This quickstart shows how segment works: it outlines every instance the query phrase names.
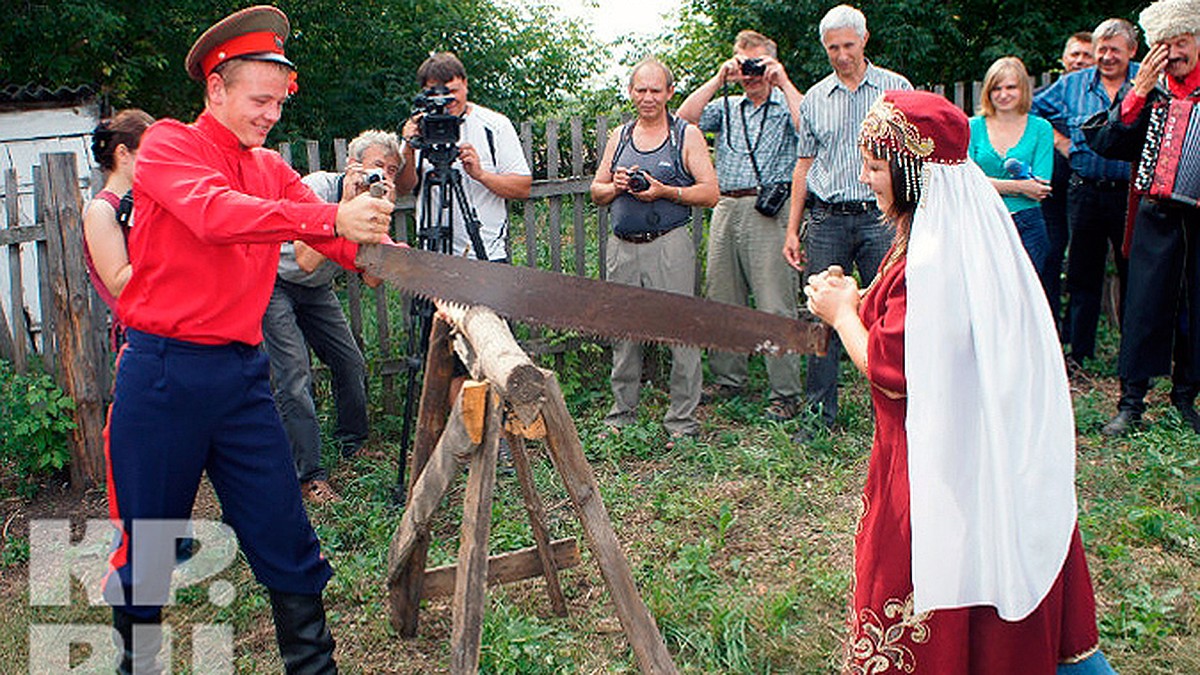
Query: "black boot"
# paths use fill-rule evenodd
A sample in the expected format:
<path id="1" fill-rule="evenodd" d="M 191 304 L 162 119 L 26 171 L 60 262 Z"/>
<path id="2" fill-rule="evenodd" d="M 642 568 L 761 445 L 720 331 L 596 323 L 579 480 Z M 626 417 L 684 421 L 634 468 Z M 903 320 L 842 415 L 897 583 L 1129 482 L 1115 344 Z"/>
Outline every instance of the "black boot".
<path id="1" fill-rule="evenodd" d="M 118 675 L 156 675 L 162 672 L 158 659 L 162 644 L 161 612 L 148 619 L 143 619 L 113 608 L 113 626 L 122 641 L 119 646 L 121 654 L 117 669 Z M 136 645 L 134 634 L 134 626 L 138 626 Z"/>
<path id="2" fill-rule="evenodd" d="M 326 618 L 321 596 L 284 593 L 271 590 L 270 595 L 278 645 L 287 675 L 316 675 L 337 674 L 337 668 L 333 658 L 334 642 L 326 624 Z"/>

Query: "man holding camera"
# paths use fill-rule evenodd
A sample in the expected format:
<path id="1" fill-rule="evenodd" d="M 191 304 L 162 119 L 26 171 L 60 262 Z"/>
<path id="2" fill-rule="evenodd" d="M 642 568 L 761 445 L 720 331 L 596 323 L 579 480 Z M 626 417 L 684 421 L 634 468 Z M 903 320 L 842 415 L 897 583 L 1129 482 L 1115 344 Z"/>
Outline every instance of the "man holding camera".
<path id="1" fill-rule="evenodd" d="M 859 127 L 871 106 L 886 90 L 913 89 L 905 77 L 870 63 L 863 52 L 869 37 L 863 12 L 848 5 L 840 5 L 828 11 L 819 24 L 819 35 L 834 72 L 812 87 L 800 106 L 798 157 L 793 174 L 788 226 L 783 252 L 788 262 L 798 270 L 806 267 L 811 275 L 838 264 L 849 274 L 857 264 L 863 288 L 870 284 L 893 241 L 894 228 L 883 222 L 871 189 L 857 180 L 863 163 L 858 144 Z M 809 356 L 805 387 L 806 404 L 827 428 L 835 422 L 838 400 L 837 380 L 842 347 L 835 334 L 825 356 Z M 808 197 L 812 202 L 806 219 L 801 217 Z"/>
<path id="2" fill-rule="evenodd" d="M 360 453 L 369 438 L 364 358 L 355 341 L 332 285 L 340 267 L 300 240 L 282 245 L 274 289 L 263 322 L 264 343 L 270 359 L 272 391 L 291 446 L 302 495 L 306 500 L 318 504 L 339 500 L 321 463 L 321 439 L 314 398 L 309 348 L 329 367 L 336 409 L 335 439 L 343 457 L 348 458 Z M 385 186 L 389 195 L 401 162 L 400 142 L 394 133 L 370 129 L 352 140 L 348 146 L 349 162 L 344 173 L 316 171 L 302 179 L 325 202 L 339 203 L 351 200 L 377 182 Z M 365 280 L 373 287 L 379 280 L 369 276 Z"/>
<path id="3" fill-rule="evenodd" d="M 702 133 L 694 126 L 667 113 L 666 105 L 674 93 L 673 76 L 665 64 L 651 57 L 633 67 L 628 92 L 636 108 L 637 118 L 611 132 L 590 190 L 596 205 L 611 205 L 612 235 L 608 241 L 607 279 L 612 282 L 693 295 L 695 282 L 695 249 L 687 227 L 693 206 L 713 207 L 718 197 L 717 180 Z M 700 426 L 693 415 L 701 397 L 702 371 L 699 349 L 673 345 L 670 384 L 670 405 L 663 422 L 671 438 L 697 435 Z M 641 344 L 623 340 L 614 344 L 611 384 L 615 401 L 604 422 L 612 429 L 635 423 L 641 383 Z"/>
<path id="4" fill-rule="evenodd" d="M 797 315 L 798 276 L 780 253 L 785 239 L 791 174 L 796 160 L 796 127 L 802 94 L 789 79 L 783 66 L 776 58 L 776 42 L 752 30 L 742 30 L 735 39 L 734 56 L 723 63 L 714 76 L 690 95 L 679 108 L 678 116 L 699 126 L 703 131 L 715 133 L 717 175 L 721 195 L 712 215 L 707 260 L 707 295 L 708 299 L 747 307 L 751 295 L 759 310 L 796 319 Z M 801 390 L 799 356 L 795 354 L 765 358 L 771 395 L 766 417 L 777 422 L 795 417 Z M 710 351 L 709 363 L 713 376 L 712 388 L 706 391 L 710 398 L 732 396 L 741 392 L 747 379 L 747 356 Z M 740 83 L 745 94 L 712 100 L 717 91 L 730 82 Z"/>
<path id="5" fill-rule="evenodd" d="M 502 114 L 469 101 L 467 76 L 463 64 L 452 52 L 440 52 L 432 55 L 418 67 L 417 80 L 426 92 L 436 87 L 445 87 L 449 98 L 444 113 L 462 119 L 457 159 L 453 166 L 465 174 L 463 184 L 468 201 L 475 211 L 488 261 L 507 261 L 507 199 L 527 199 L 533 180 L 518 135 L 511 121 Z M 432 166 L 425 157 L 419 167 L 413 159 L 413 141 L 420 136 L 419 114 L 407 121 L 401 131 L 405 140 L 404 163 L 396 185 L 400 192 L 410 191 L 418 185 L 419 177 Z M 452 223 L 452 254 L 477 257 L 467 230 L 465 216 L 455 205 Z M 435 190 L 430 208 L 441 209 L 440 198 Z M 417 216 L 419 223 L 426 205 L 418 199 Z"/>

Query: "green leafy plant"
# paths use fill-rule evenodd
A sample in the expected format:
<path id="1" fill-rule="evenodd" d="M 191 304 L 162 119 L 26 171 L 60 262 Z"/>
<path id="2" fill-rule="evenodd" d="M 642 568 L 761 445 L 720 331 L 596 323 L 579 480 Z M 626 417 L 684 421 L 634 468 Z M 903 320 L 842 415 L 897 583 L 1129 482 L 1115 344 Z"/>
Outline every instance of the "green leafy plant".
<path id="1" fill-rule="evenodd" d="M 16 479 L 18 492 L 24 496 L 31 496 L 36 490 L 37 481 L 42 477 L 63 468 L 70 458 L 65 435 L 76 426 L 70 414 L 75 408 L 75 402 L 62 392 L 48 375 L 38 372 L 23 375 L 15 372 L 7 362 L 0 361 L 0 462 Z"/>

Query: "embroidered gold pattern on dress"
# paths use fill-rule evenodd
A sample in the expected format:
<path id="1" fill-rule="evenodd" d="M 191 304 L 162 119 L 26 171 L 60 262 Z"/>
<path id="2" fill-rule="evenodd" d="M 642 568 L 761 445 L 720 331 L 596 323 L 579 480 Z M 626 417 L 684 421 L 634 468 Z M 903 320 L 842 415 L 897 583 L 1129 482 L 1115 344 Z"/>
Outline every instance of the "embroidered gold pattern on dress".
<path id="1" fill-rule="evenodd" d="M 933 612 L 913 614 L 913 596 L 911 592 L 904 601 L 893 598 L 887 600 L 883 606 L 884 619 L 880 618 L 873 609 L 865 608 L 859 612 L 857 619 L 858 626 L 851 647 L 852 659 L 847 665 L 847 672 L 857 675 L 873 675 L 895 669 L 901 672 L 914 673 L 916 666 L 916 661 L 911 649 L 905 643 L 922 644 L 929 640 L 929 629 L 926 624 Z"/>
<path id="2" fill-rule="evenodd" d="M 1060 660 L 1060 665 L 1070 665 L 1079 663 L 1095 655 L 1099 650 L 1099 645 L 1097 644 L 1080 653 Z"/>

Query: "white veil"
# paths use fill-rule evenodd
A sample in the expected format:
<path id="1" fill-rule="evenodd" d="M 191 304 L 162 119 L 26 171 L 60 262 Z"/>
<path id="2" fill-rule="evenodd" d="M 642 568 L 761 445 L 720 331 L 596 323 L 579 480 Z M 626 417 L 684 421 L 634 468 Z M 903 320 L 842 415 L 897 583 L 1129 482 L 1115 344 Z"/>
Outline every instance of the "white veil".
<path id="1" fill-rule="evenodd" d="M 914 607 L 918 611 L 991 604 L 1006 621 L 1020 620 L 1037 608 L 1061 571 L 1076 522 L 1074 419 L 1063 359 L 1046 298 L 1004 204 L 981 170 L 969 160 L 960 164 L 923 163 L 923 193 L 913 218 L 906 263 L 907 303 L 905 353 Z"/>

